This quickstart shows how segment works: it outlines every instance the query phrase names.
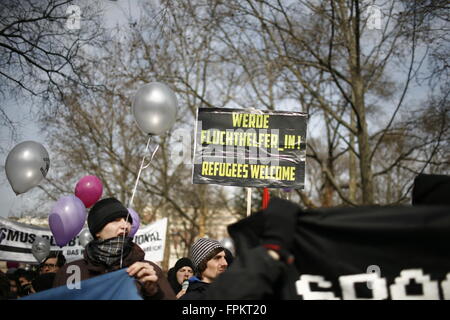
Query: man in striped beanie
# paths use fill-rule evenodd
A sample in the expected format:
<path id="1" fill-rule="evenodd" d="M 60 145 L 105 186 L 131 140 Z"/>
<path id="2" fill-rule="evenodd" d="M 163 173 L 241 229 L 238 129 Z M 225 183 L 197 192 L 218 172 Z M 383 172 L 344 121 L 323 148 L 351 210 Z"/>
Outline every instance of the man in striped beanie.
<path id="1" fill-rule="evenodd" d="M 201 238 L 197 240 L 192 244 L 190 255 L 193 262 L 197 270 L 197 277 L 193 277 L 189 279 L 189 286 L 185 295 L 180 298 L 183 300 L 193 300 L 204 299 L 209 285 L 222 273 L 227 270 L 228 264 L 225 258 L 225 251 L 223 245 L 216 240 L 205 238 Z"/>

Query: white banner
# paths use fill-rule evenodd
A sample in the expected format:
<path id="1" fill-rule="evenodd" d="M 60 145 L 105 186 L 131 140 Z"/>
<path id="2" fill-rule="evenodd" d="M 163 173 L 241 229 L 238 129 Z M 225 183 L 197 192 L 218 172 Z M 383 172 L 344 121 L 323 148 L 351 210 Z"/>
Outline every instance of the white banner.
<path id="1" fill-rule="evenodd" d="M 82 258 L 84 249 L 79 242 L 78 235 L 62 248 L 57 246 L 50 229 L 14 222 L 0 217 L 0 260 L 7 261 L 14 261 L 32 264 L 37 264 L 38 262 L 31 253 L 32 245 L 36 237 L 39 236 L 49 239 L 52 251 L 62 250 L 68 262 Z M 159 262 L 163 260 L 167 225 L 167 217 L 147 226 L 142 226 L 137 232 L 134 238 L 134 242 L 140 246 L 146 252 L 145 259 L 154 262 Z"/>
<path id="2" fill-rule="evenodd" d="M 145 252 L 145 260 L 155 262 L 159 262 L 163 261 L 164 255 L 165 244 L 167 225 L 167 218 L 164 218 L 151 224 L 141 227 L 137 232 L 134 238 L 134 242 L 142 248 Z"/>
<path id="3" fill-rule="evenodd" d="M 67 245 L 62 248 L 58 247 L 50 230 L 50 229 L 14 222 L 0 217 L 0 260 L 9 261 L 14 261 L 32 264 L 39 264 L 32 254 L 32 245 L 36 237 L 40 236 L 48 239 L 51 246 L 51 251 L 55 251 L 62 250 L 62 251 L 68 262 L 81 258 L 83 254 L 84 249 L 80 244 L 78 240 L 78 236 L 71 240 Z"/>

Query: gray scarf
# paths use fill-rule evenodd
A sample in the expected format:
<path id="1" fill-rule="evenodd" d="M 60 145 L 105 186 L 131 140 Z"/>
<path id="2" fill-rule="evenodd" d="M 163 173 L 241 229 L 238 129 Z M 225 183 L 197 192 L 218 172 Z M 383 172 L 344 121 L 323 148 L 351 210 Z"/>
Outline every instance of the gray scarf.
<path id="1" fill-rule="evenodd" d="M 87 256 L 88 256 L 90 260 L 97 264 L 103 264 L 110 268 L 114 266 L 119 265 L 122 257 L 126 257 L 130 253 L 132 246 L 132 238 L 128 237 L 118 236 L 119 237 L 112 238 L 105 240 L 96 239 L 88 243 L 86 247 Z"/>

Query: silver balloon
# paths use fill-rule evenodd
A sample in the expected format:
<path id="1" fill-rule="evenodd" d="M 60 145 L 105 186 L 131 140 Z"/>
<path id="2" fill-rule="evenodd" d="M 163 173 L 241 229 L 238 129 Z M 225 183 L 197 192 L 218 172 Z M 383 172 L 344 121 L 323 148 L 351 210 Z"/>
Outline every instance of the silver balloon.
<path id="1" fill-rule="evenodd" d="M 7 157 L 5 167 L 6 175 L 11 186 L 15 193 L 18 194 L 25 193 L 30 189 L 38 185 L 42 179 L 46 176 L 49 169 L 50 163 L 49 155 L 46 149 L 39 143 L 32 141 L 26 141 L 16 145 L 9 153 Z"/>
<path id="2" fill-rule="evenodd" d="M 85 247 L 89 242 L 93 240 L 93 237 L 90 232 L 89 229 L 83 229 L 80 233 L 78 237 L 79 237 L 79 242 L 82 247 Z"/>
<path id="3" fill-rule="evenodd" d="M 235 249 L 234 242 L 231 238 L 223 238 L 223 239 L 219 241 L 222 245 L 225 248 L 229 250 L 230 250 L 234 257 L 235 253 Z"/>
<path id="4" fill-rule="evenodd" d="M 39 263 L 43 262 L 48 256 L 50 252 L 50 245 L 49 240 L 40 236 L 37 236 L 34 241 L 32 247 L 32 253 L 33 255 Z"/>
<path id="5" fill-rule="evenodd" d="M 140 129 L 148 134 L 158 135 L 167 131 L 172 127 L 176 119 L 178 102 L 175 94 L 167 85 L 156 82 L 152 82 L 141 87 L 136 94 L 132 105 L 133 113 L 135 119 Z"/>

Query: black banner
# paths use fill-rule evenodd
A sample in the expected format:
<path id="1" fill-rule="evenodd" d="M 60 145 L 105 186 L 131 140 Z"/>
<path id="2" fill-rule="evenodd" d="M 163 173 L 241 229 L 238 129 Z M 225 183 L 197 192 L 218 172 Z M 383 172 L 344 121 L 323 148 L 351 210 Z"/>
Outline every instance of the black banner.
<path id="1" fill-rule="evenodd" d="M 353 300 L 357 299 L 384 300 L 427 300 L 450 299 L 450 257 L 448 253 L 450 238 L 450 206 L 419 206 L 379 207 L 366 207 L 322 209 L 299 212 L 294 241 L 289 249 L 295 258 L 294 272 L 277 281 L 273 287 L 290 294 L 280 297 L 285 299 L 324 300 Z M 260 234 L 265 225 L 265 214 L 258 212 L 228 228 L 240 254 L 246 255 L 246 248 L 256 247 L 261 244 Z M 247 258 L 242 278 L 249 279 L 261 266 L 252 264 L 255 258 Z M 277 199 L 272 199 L 268 210 L 287 210 Z M 251 291 L 252 285 L 247 283 L 247 287 L 240 287 L 239 292 Z M 238 278 L 239 273 L 234 272 L 234 281 L 241 283 Z M 294 288 L 292 293 L 287 289 L 283 291 L 279 288 Z M 222 295 L 222 299 L 228 298 Z"/>
<path id="2" fill-rule="evenodd" d="M 196 141 L 194 154 L 193 183 L 198 184 L 215 184 L 248 187 L 265 187 L 278 188 L 282 187 L 300 189 L 304 189 L 306 150 L 307 114 L 296 112 L 276 112 L 250 111 L 242 109 L 200 108 L 197 113 L 196 134 Z"/>

